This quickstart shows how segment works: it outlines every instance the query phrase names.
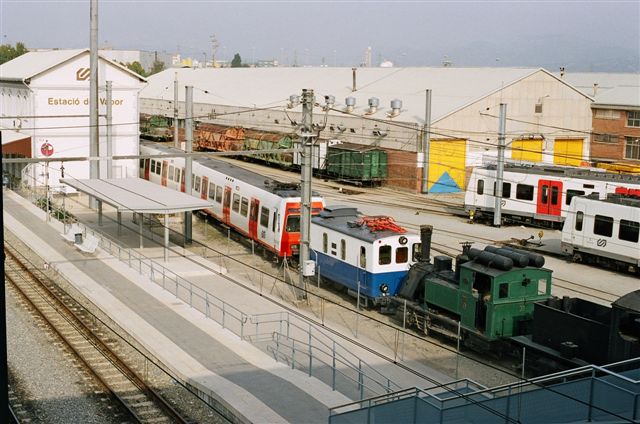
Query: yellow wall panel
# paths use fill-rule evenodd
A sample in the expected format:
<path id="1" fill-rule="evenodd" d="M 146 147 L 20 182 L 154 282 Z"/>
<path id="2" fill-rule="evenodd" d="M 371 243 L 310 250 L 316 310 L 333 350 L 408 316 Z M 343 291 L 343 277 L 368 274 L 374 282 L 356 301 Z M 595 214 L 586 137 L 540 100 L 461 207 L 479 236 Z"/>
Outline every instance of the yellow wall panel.
<path id="1" fill-rule="evenodd" d="M 512 159 L 533 162 L 537 163 L 542 162 L 542 146 L 543 140 L 513 140 L 511 144 Z"/>
<path id="2" fill-rule="evenodd" d="M 428 180 L 429 192 L 437 193 L 440 192 L 456 192 L 464 190 L 465 184 L 466 146 L 466 140 L 431 140 L 429 152 L 429 171 Z"/>
<path id="3" fill-rule="evenodd" d="M 554 163 L 560 165 L 580 166 L 582 161 L 583 141 L 582 139 L 556 139 L 554 142 Z"/>

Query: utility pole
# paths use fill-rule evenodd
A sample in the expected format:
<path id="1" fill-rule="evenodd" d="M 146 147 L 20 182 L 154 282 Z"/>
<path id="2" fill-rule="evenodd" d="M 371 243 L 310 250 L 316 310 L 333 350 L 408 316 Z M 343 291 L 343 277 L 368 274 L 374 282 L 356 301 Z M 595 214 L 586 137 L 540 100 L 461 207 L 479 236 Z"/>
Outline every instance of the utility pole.
<path id="1" fill-rule="evenodd" d="M 496 227 L 500 227 L 501 223 L 501 212 L 503 188 L 504 153 L 505 145 L 506 114 L 506 104 L 500 102 L 499 121 L 498 147 L 497 156 L 496 184 L 495 189 L 495 205 L 493 225 Z"/>
<path id="2" fill-rule="evenodd" d="M 113 169 L 112 171 L 113 164 L 112 162 L 113 152 L 112 125 L 112 81 L 106 81 L 106 126 L 107 148 L 107 178 L 109 179 L 113 177 Z"/>
<path id="3" fill-rule="evenodd" d="M 185 86 L 185 153 L 192 153 L 193 118 L 193 86 Z M 192 158 L 189 156 L 185 158 L 185 193 L 192 196 Z M 185 244 L 191 244 L 192 240 L 192 211 L 186 211 L 184 217 L 184 230 Z"/>
<path id="4" fill-rule="evenodd" d="M 90 94 L 89 98 L 90 118 L 90 137 L 89 156 L 95 159 L 99 154 L 99 138 L 98 115 L 98 0 L 91 0 L 90 7 Z M 99 179 L 99 161 L 94 159 L 89 162 L 90 170 L 90 179 Z M 94 197 L 90 197 L 90 207 L 95 208 L 97 203 Z"/>
<path id="5" fill-rule="evenodd" d="M 431 89 L 427 89 L 426 92 L 425 115 L 425 123 L 423 129 L 422 152 L 423 172 L 422 176 L 421 193 L 427 194 L 428 192 L 429 163 L 430 149 L 431 112 Z"/>
<path id="6" fill-rule="evenodd" d="M 174 79 L 174 111 L 173 109 L 174 115 L 174 147 L 180 149 L 179 132 L 179 123 L 178 116 L 179 106 L 178 102 L 179 94 L 178 78 L 178 74 L 176 71 Z"/>
<path id="7" fill-rule="evenodd" d="M 212 67 L 215 68 L 215 58 L 216 52 L 219 46 L 219 43 L 215 35 L 211 35 L 210 38 L 212 45 Z M 206 68 L 206 64 L 205 62 L 205 66 Z"/>
<path id="8" fill-rule="evenodd" d="M 301 169 L 301 204 L 300 241 L 299 268 L 300 288 L 304 288 L 304 277 L 314 275 L 313 269 L 309 270 L 305 266 L 309 260 L 310 231 L 311 211 L 312 190 L 311 186 L 312 176 L 312 148 L 314 135 L 312 123 L 313 121 L 312 113 L 314 98 L 314 91 L 310 89 L 303 89 L 301 98 L 302 110 L 302 124 L 300 140 L 303 149 Z"/>

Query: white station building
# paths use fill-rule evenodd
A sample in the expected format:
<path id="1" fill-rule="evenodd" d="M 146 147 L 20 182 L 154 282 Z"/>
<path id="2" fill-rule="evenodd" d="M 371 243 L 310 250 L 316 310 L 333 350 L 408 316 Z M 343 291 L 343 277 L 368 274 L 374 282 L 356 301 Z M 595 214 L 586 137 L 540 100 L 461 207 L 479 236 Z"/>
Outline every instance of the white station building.
<path id="1" fill-rule="evenodd" d="M 48 156 L 55 158 L 88 157 L 90 149 L 89 87 L 90 61 L 89 49 L 77 50 L 57 50 L 42 52 L 30 52 L 0 66 L 0 128 L 3 132 L 3 156 L 38 158 Z M 139 114 L 138 95 L 147 80 L 113 61 L 99 57 L 98 71 L 99 85 L 99 156 L 106 156 L 100 163 L 100 178 L 107 178 L 106 81 L 112 81 L 112 155 L 137 155 L 139 151 Z M 89 161 L 61 161 L 49 163 L 49 185 L 55 190 L 61 187 L 59 181 L 64 167 L 64 178 L 89 179 Z M 17 176 L 25 183 L 32 186 L 44 185 L 44 165 L 40 163 L 25 166 Z M 137 159 L 112 161 L 112 178 L 124 178 L 137 175 Z M 24 135 L 17 138 L 16 133 Z"/>

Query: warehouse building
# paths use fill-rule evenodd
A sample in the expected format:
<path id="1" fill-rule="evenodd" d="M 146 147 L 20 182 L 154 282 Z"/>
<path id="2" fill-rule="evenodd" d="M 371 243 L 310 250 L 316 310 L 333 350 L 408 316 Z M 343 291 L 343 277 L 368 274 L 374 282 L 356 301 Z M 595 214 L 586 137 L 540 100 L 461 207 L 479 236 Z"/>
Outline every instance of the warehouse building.
<path id="1" fill-rule="evenodd" d="M 43 52 L 30 52 L 0 66 L 0 102 L 2 109 L 0 128 L 7 131 L 7 137 L 3 136 L 3 150 L 7 142 L 7 154 L 35 157 L 89 157 L 89 49 L 79 50 L 55 50 Z M 138 94 L 145 80 L 122 66 L 100 57 L 98 66 L 99 82 L 99 111 L 100 137 L 99 154 L 107 155 L 105 81 L 112 81 L 112 150 L 114 155 L 137 155 L 139 150 L 138 107 Z M 51 162 L 49 168 L 49 185 L 56 188 L 63 169 L 66 177 L 89 178 L 89 161 L 68 161 L 66 162 Z M 30 164 L 21 169 L 21 181 L 32 186 L 44 185 L 44 164 Z M 112 174 L 115 178 L 137 175 L 137 160 L 122 160 L 112 162 Z M 108 161 L 100 160 L 100 175 L 106 178 Z"/>
<path id="2" fill-rule="evenodd" d="M 426 89 L 432 89 L 431 114 L 431 139 L 428 158 L 428 188 L 430 192 L 459 191 L 465 187 L 465 170 L 496 157 L 499 105 L 507 103 L 507 158 L 538 163 L 580 164 L 590 156 L 589 137 L 591 126 L 591 98 L 544 69 L 482 68 L 316 68 L 186 69 L 164 71 L 150 77 L 148 86 L 141 92 L 141 113 L 154 116 L 173 117 L 174 78 L 179 80 L 179 125 L 183 126 L 185 85 L 194 86 L 194 114 L 197 122 L 294 134 L 301 121 L 301 106 L 297 101 L 303 88 L 313 89 L 316 97 L 313 122 L 320 126 L 320 137 L 385 148 L 389 154 L 387 184 L 417 192 L 421 188 L 423 164 L 423 142 L 426 118 Z M 324 96 L 333 96 L 335 103 L 327 105 Z"/>

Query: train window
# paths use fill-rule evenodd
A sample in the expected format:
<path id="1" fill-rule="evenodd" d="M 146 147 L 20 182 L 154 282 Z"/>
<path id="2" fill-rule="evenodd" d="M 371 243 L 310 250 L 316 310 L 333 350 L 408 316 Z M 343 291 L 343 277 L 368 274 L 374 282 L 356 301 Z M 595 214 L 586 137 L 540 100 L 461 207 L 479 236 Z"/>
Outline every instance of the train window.
<path id="1" fill-rule="evenodd" d="M 195 187 L 195 176 L 193 173 L 191 176 L 191 182 L 190 182 L 192 189 Z"/>
<path id="2" fill-rule="evenodd" d="M 414 243 L 412 249 L 412 261 L 414 262 L 418 262 L 420 258 L 421 254 L 421 243 Z"/>
<path id="3" fill-rule="evenodd" d="M 635 221 L 631 221 L 622 219 L 620 221 L 619 235 L 619 239 L 622 240 L 631 242 L 636 243 L 639 241 L 640 227 L 640 223 Z"/>
<path id="4" fill-rule="evenodd" d="M 594 234 L 608 237 L 612 237 L 613 225 L 614 219 L 611 217 L 600 215 L 595 215 L 594 225 L 593 230 Z"/>
<path id="5" fill-rule="evenodd" d="M 633 313 L 627 313 L 621 317 L 619 326 L 618 333 L 624 341 L 631 342 L 637 344 L 640 339 L 640 315 Z"/>
<path id="6" fill-rule="evenodd" d="M 156 161 L 152 159 L 150 163 L 150 172 L 155 174 Z"/>
<path id="7" fill-rule="evenodd" d="M 554 186 L 552 187 L 551 188 L 551 205 L 557 205 L 558 203 L 558 196 L 559 194 L 558 187 Z"/>
<path id="8" fill-rule="evenodd" d="M 340 254 L 340 258 L 341 260 L 345 260 L 346 256 L 346 241 L 343 239 L 341 239 L 340 245 L 341 243 Z"/>
<path id="9" fill-rule="evenodd" d="M 217 186 L 216 189 L 216 195 L 215 199 L 217 203 L 221 203 L 222 201 L 223 186 Z"/>
<path id="10" fill-rule="evenodd" d="M 540 200 L 542 204 L 547 204 L 548 202 L 548 188 L 550 188 L 546 185 L 543 185 L 541 188 L 541 195 Z"/>
<path id="11" fill-rule="evenodd" d="M 215 198 L 215 193 L 216 187 L 214 183 L 209 182 L 208 194 L 208 198 L 212 200 L 212 202 Z"/>
<path id="12" fill-rule="evenodd" d="M 360 247 L 360 252 L 359 263 L 361 268 L 366 269 L 366 248 L 363 246 Z"/>
<path id="13" fill-rule="evenodd" d="M 197 176 L 196 176 L 194 185 L 194 189 L 196 192 L 200 192 L 201 190 L 201 177 Z"/>
<path id="14" fill-rule="evenodd" d="M 275 234 L 276 230 L 276 222 L 278 222 L 277 217 L 277 208 L 273 213 L 272 228 L 272 230 Z M 278 232 L 280 228 L 278 226 Z"/>
<path id="15" fill-rule="evenodd" d="M 386 245 L 379 247 L 379 265 L 383 265 L 390 264 L 391 262 L 391 258 L 392 250 L 391 246 L 387 245 Z"/>
<path id="16" fill-rule="evenodd" d="M 578 231 L 582 231 L 583 227 L 584 217 L 584 212 L 580 211 L 579 210 L 576 214 L 575 225 L 575 230 Z"/>
<path id="17" fill-rule="evenodd" d="M 477 194 L 479 195 L 483 195 L 484 191 L 484 180 L 478 180 L 477 185 Z"/>
<path id="18" fill-rule="evenodd" d="M 501 299 L 508 298 L 509 294 L 509 283 L 501 283 L 499 286 L 499 292 L 498 296 L 500 300 Z"/>
<path id="19" fill-rule="evenodd" d="M 260 225 L 263 227 L 268 228 L 270 211 L 268 208 L 262 207 L 261 208 Z"/>
<path id="20" fill-rule="evenodd" d="M 236 193 L 237 194 L 233 194 L 233 198 L 232 209 L 234 212 L 238 213 L 240 208 L 240 195 Z"/>
<path id="21" fill-rule="evenodd" d="M 175 175 L 174 171 L 175 167 L 172 165 L 170 165 L 168 169 L 168 178 L 170 181 L 174 181 L 174 177 Z"/>
<path id="22" fill-rule="evenodd" d="M 180 182 L 181 176 L 181 170 L 177 168 L 175 170 L 175 174 L 174 179 L 176 182 Z"/>
<path id="23" fill-rule="evenodd" d="M 531 185 L 521 184 L 517 184 L 516 189 L 516 198 L 520 200 L 529 200 L 529 201 L 533 200 L 534 187 Z"/>
<path id="24" fill-rule="evenodd" d="M 408 249 L 405 245 L 405 247 L 400 247 L 396 249 L 396 263 L 406 263 L 408 260 Z"/>
<path id="25" fill-rule="evenodd" d="M 327 253 L 328 249 L 328 237 L 327 233 L 323 233 L 323 246 L 322 248 L 324 253 Z"/>
<path id="26" fill-rule="evenodd" d="M 161 163 L 162 162 L 158 161 L 156 163 L 156 168 L 155 173 L 158 175 L 162 174 L 161 173 Z"/>
<path id="27" fill-rule="evenodd" d="M 141 159 L 143 158 L 139 159 L 139 167 L 140 169 L 144 169 L 144 163 L 145 159 Z"/>
<path id="28" fill-rule="evenodd" d="M 583 188 L 588 189 L 594 189 L 595 187 L 595 185 L 591 184 L 583 184 Z"/>
<path id="29" fill-rule="evenodd" d="M 511 196 L 511 184 L 509 183 L 503 183 L 503 187 L 502 198 L 510 198 Z"/>
<path id="30" fill-rule="evenodd" d="M 295 233 L 300 231 L 300 215 L 288 215 L 287 218 L 285 225 L 285 231 L 291 233 Z M 326 253 L 326 248 L 325 251 Z"/>
<path id="31" fill-rule="evenodd" d="M 248 215 L 248 199 L 244 197 L 242 197 L 241 201 L 241 205 L 240 214 L 245 217 Z"/>
<path id="32" fill-rule="evenodd" d="M 566 193 L 566 197 L 565 201 L 566 205 L 570 205 L 571 201 L 572 198 L 576 196 L 581 196 L 587 194 L 583 191 L 579 190 L 574 190 L 568 189 Z"/>

